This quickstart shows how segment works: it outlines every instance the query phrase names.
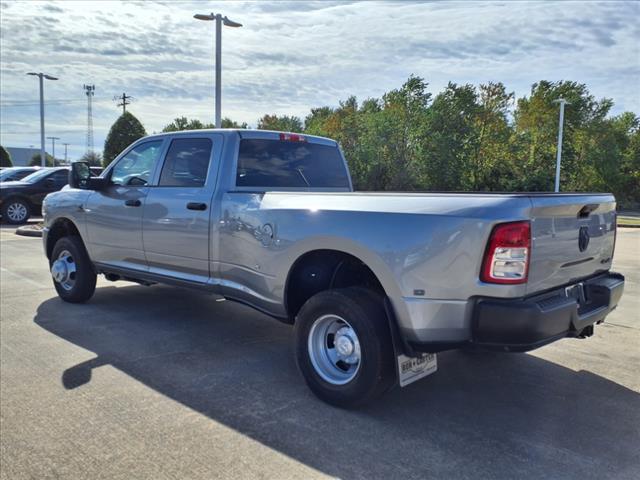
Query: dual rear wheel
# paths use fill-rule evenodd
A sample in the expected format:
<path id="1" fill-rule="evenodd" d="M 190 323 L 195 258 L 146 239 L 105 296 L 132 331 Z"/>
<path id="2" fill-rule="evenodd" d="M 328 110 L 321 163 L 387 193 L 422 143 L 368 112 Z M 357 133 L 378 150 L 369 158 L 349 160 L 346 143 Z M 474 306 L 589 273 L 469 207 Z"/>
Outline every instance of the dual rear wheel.
<path id="1" fill-rule="evenodd" d="M 360 406 L 378 397 L 395 384 L 394 351 L 381 295 L 360 287 L 323 291 L 310 298 L 302 307 L 296 319 L 295 328 L 295 349 L 297 364 L 309 388 L 321 399 L 330 404 L 346 408 Z"/>

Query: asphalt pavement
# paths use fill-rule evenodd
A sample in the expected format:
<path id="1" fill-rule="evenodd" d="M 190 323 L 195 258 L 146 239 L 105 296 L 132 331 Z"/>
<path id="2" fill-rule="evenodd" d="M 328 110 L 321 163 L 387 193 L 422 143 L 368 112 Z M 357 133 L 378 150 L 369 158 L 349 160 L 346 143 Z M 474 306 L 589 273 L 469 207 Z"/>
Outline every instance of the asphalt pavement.
<path id="1" fill-rule="evenodd" d="M 39 239 L 15 236 L 13 228 L 0 228 L 0 479 L 47 478 L 100 479 L 331 478 L 354 479 L 501 478 L 640 479 L 640 229 L 619 229 L 614 269 L 626 275 L 626 290 L 620 305 L 589 340 L 566 339 L 527 354 L 472 354 L 454 351 L 438 354 L 439 372 L 403 389 L 397 388 L 377 402 L 358 411 L 344 411 L 323 404 L 308 391 L 293 362 L 292 329 L 246 307 L 205 294 L 163 286 L 147 287 L 99 280 L 95 297 L 85 305 L 64 304 L 54 292 Z"/>

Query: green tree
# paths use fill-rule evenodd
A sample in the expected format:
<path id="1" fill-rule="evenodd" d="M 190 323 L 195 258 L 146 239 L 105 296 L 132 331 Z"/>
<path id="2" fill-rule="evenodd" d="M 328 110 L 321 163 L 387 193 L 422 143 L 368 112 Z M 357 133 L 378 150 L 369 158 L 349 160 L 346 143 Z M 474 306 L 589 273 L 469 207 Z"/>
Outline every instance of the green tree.
<path id="1" fill-rule="evenodd" d="M 223 117 L 221 121 L 221 128 L 242 129 L 247 129 L 249 125 L 245 122 L 239 123 L 227 117 Z"/>
<path id="2" fill-rule="evenodd" d="M 471 190 L 474 182 L 472 173 L 474 157 L 479 148 L 479 137 L 478 120 L 481 110 L 476 89 L 471 85 L 458 85 L 450 82 L 445 90 L 435 97 L 427 116 L 423 129 L 422 138 L 424 142 L 425 162 L 425 180 L 424 184 L 428 189 L 439 190 Z"/>
<path id="3" fill-rule="evenodd" d="M 102 166 L 102 156 L 100 153 L 93 151 L 89 151 L 84 154 L 80 159 L 80 161 L 84 162 L 88 162 L 91 166 L 95 166 L 97 167 Z"/>
<path id="4" fill-rule="evenodd" d="M 312 110 L 305 120 L 306 133 L 325 136 L 336 139 L 340 143 L 350 168 L 355 188 L 359 190 L 403 190 L 420 188 L 423 164 L 423 145 L 420 136 L 431 96 L 426 90 L 427 83 L 419 77 L 411 76 L 400 89 L 394 90 L 384 95 L 382 99 L 367 99 L 359 106 L 355 97 L 350 97 L 335 109 L 324 107 Z"/>
<path id="5" fill-rule="evenodd" d="M 284 115 L 282 116 L 265 114 L 262 118 L 258 120 L 257 129 L 291 132 L 300 133 L 303 131 L 303 125 L 301 119 L 295 116 L 290 116 Z"/>
<path id="6" fill-rule="evenodd" d="M 565 112 L 561 184 L 562 191 L 612 191 L 620 206 L 640 208 L 640 119 L 630 111 L 611 118 L 609 113 L 613 105 L 611 99 L 595 99 L 584 84 L 568 81 L 555 82 L 543 81 L 534 84 L 529 95 L 518 99 L 500 82 L 491 82 L 477 86 L 450 84 L 432 99 L 425 81 L 412 75 L 400 88 L 387 92 L 380 98 L 365 99 L 360 105 L 355 97 L 349 97 L 337 106 L 312 108 L 304 123 L 305 133 L 333 138 L 340 143 L 350 168 L 355 188 L 359 190 L 403 190 L 552 191 L 554 181 L 559 108 L 555 100 L 565 97 L 570 103 Z M 260 128 L 292 130 L 281 124 L 284 117 L 268 115 L 260 119 Z"/>
<path id="7" fill-rule="evenodd" d="M 304 127 L 305 133 L 321 136 L 329 136 L 326 125 L 330 117 L 333 115 L 334 111 L 331 107 L 325 106 L 326 107 L 312 108 L 311 113 L 305 118 Z"/>
<path id="8" fill-rule="evenodd" d="M 587 143 L 579 161 L 585 164 L 582 170 L 584 184 L 580 185 L 582 190 L 611 191 L 615 193 L 620 206 L 633 209 L 640 207 L 640 166 L 639 133 L 640 119 L 634 114 L 629 111 L 617 116 L 601 120 L 590 126 L 588 133 L 580 140 Z"/>
<path id="9" fill-rule="evenodd" d="M 511 141 L 513 130 L 509 122 L 509 112 L 514 102 L 515 94 L 508 92 L 502 83 L 489 82 L 488 84 L 480 84 L 478 91 L 478 98 L 479 108 L 475 109 L 474 130 L 472 134 L 475 149 L 468 160 L 469 171 L 467 176 L 469 188 L 474 191 L 489 190 L 510 190 L 516 181 L 513 164 L 514 152 Z"/>
<path id="10" fill-rule="evenodd" d="M 568 81 L 556 82 L 540 81 L 532 86 L 530 96 L 518 100 L 514 116 L 515 122 L 516 140 L 522 156 L 518 176 L 523 180 L 520 185 L 521 190 L 553 191 L 555 172 L 556 145 L 558 130 L 558 104 L 554 101 L 562 97 L 571 103 L 565 110 L 562 158 L 561 190 L 584 190 L 593 180 L 593 152 L 594 142 L 600 142 L 595 137 L 605 125 L 605 119 L 614 103 L 609 99 L 596 100 L 589 92 L 586 85 Z"/>
<path id="11" fill-rule="evenodd" d="M 146 136 L 146 132 L 143 126 L 137 118 L 129 112 L 125 112 L 118 118 L 111 128 L 106 139 L 103 154 L 103 165 L 106 167 L 121 152 L 132 143 L 142 137 Z"/>
<path id="12" fill-rule="evenodd" d="M 419 189 L 424 186 L 425 165 L 424 161 L 425 155 L 424 131 L 431 95 L 426 89 L 428 84 L 421 78 L 412 75 L 399 89 L 390 91 L 382 97 L 382 110 L 376 113 L 375 131 L 370 132 L 369 138 L 378 140 L 378 155 L 382 155 L 388 175 L 388 183 L 385 189 L 394 190 L 412 190 Z"/>
<path id="13" fill-rule="evenodd" d="M 203 124 L 199 119 L 189 119 L 183 116 L 177 118 L 172 122 L 163 128 L 162 132 L 169 132 L 189 130 L 208 129 L 212 129 L 216 127 L 211 123 Z M 227 117 L 223 117 L 221 123 L 221 128 L 240 128 L 245 129 L 249 127 L 246 122 L 239 123 Z"/>
<path id="14" fill-rule="evenodd" d="M 623 206 L 630 209 L 640 209 L 640 120 L 633 114 L 628 112 L 623 115 L 630 126 L 627 135 L 627 144 L 624 150 L 620 173 L 620 184 L 617 193 Z M 628 121 L 633 116 L 633 122 Z"/>
<path id="15" fill-rule="evenodd" d="M 4 147 L 0 145 L 0 167 L 12 167 L 13 165 L 11 157 L 9 153 Z"/>
<path id="16" fill-rule="evenodd" d="M 41 166 L 41 157 L 40 153 L 35 153 L 32 157 L 29 163 L 29 166 Z M 54 166 L 53 165 L 53 158 L 50 154 L 46 153 L 45 154 L 45 166 L 50 167 Z"/>
<path id="17" fill-rule="evenodd" d="M 200 120 L 196 119 L 189 119 L 184 116 L 175 118 L 175 119 L 163 128 L 162 132 L 169 132 L 189 130 L 195 130 L 209 128 L 214 128 L 212 124 L 203 124 Z"/>

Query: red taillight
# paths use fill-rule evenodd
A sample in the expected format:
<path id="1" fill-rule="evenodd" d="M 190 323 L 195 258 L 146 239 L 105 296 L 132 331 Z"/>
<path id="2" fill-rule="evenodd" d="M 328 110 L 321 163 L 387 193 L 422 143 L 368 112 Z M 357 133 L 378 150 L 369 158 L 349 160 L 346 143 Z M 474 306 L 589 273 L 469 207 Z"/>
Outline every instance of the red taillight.
<path id="1" fill-rule="evenodd" d="M 297 134 L 281 133 L 280 132 L 279 137 L 281 141 L 302 142 L 306 142 L 306 138 L 304 136 Z"/>
<path id="2" fill-rule="evenodd" d="M 480 278 L 483 282 L 503 284 L 516 284 L 527 283 L 531 245 L 531 236 L 530 221 L 503 223 L 495 226 L 491 234 L 485 254 Z"/>

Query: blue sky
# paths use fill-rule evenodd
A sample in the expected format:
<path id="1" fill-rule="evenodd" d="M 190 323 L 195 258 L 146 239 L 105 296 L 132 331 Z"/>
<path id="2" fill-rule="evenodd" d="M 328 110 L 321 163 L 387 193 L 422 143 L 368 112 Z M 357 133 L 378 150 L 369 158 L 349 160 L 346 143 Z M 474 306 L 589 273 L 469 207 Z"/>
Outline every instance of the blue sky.
<path id="1" fill-rule="evenodd" d="M 245 25 L 240 29 L 223 29 L 223 115 L 253 125 L 265 113 L 292 114 L 304 117 L 312 106 L 335 105 L 352 94 L 361 99 L 378 96 L 401 85 L 411 73 L 425 78 L 435 94 L 449 82 L 476 84 L 499 80 L 518 96 L 526 95 L 537 80 L 573 80 L 587 84 L 594 96 L 614 99 L 614 114 L 627 110 L 640 114 L 640 2 L 590 1 L 537 2 L 199 2 L 1 1 L 0 6 L 0 141 L 7 146 L 39 146 L 38 80 L 24 73 L 38 70 L 61 78 L 45 84 L 46 134 L 61 137 L 60 142 L 68 142 L 71 160 L 85 152 L 86 100 L 81 85 L 95 83 L 94 132 L 96 149 L 101 151 L 108 129 L 121 112 L 112 98 L 125 92 L 135 99 L 130 109 L 152 134 L 179 115 L 213 121 L 213 24 L 192 19 L 194 13 L 220 12 Z"/>

